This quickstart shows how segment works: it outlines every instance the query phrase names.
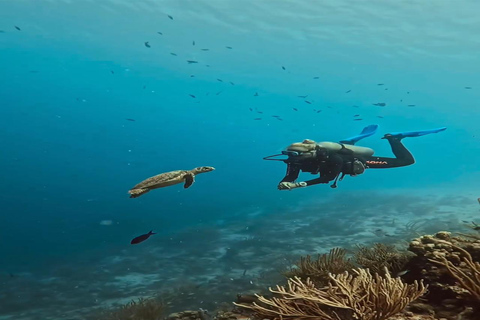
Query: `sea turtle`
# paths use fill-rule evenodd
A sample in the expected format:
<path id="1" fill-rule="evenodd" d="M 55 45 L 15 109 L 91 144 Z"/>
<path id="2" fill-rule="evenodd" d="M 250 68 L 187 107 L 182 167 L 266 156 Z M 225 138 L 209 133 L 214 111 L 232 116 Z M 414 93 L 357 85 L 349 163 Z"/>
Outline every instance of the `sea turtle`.
<path id="1" fill-rule="evenodd" d="M 184 188 L 188 188 L 194 183 L 195 179 L 195 175 L 202 173 L 209 172 L 215 170 L 215 167 L 203 166 L 201 167 L 197 167 L 191 170 L 179 170 L 163 173 L 149 178 L 139 183 L 129 190 L 130 198 L 135 198 L 154 189 L 165 187 L 185 182 L 184 183 Z"/>

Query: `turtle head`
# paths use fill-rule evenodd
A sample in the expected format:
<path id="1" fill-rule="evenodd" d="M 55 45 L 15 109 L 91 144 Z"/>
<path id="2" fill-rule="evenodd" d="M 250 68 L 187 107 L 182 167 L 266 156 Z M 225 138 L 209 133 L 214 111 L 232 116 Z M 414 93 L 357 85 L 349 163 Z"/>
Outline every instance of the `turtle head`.
<path id="1" fill-rule="evenodd" d="M 197 167 L 192 170 L 194 174 L 198 174 L 208 172 L 215 170 L 215 168 L 213 167 L 207 166 L 203 166 L 201 167 Z"/>

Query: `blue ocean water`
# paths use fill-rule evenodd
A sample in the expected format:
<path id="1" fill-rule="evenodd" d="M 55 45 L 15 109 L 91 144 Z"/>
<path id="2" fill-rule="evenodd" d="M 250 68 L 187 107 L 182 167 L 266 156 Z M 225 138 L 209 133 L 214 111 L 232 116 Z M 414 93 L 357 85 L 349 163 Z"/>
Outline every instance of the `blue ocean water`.
<path id="1" fill-rule="evenodd" d="M 89 293 L 119 275 L 127 277 L 135 267 L 135 275 L 170 268 L 169 280 L 185 261 L 161 251 L 166 248 L 195 257 L 223 250 L 234 228 L 253 230 L 273 249 L 280 246 L 275 240 L 290 224 L 325 217 L 316 230 L 317 236 L 336 236 L 328 217 L 337 215 L 335 204 L 342 204 L 352 212 L 351 220 L 385 215 L 373 208 L 390 208 L 412 202 L 438 209 L 438 199 L 451 199 L 467 218 L 478 216 L 478 183 L 480 176 L 480 107 L 479 4 L 475 1 L 450 2 L 338 1 L 230 1 L 190 0 L 138 1 L 116 0 L 90 1 L 0 1 L 0 122 L 2 183 L 0 187 L 0 300 L 0 318 L 10 319 L 74 319 L 54 312 L 59 304 L 71 311 L 102 306 L 101 298 L 64 303 L 63 296 L 75 296 L 75 281 L 119 256 L 131 258 L 107 277 L 80 284 Z M 276 190 L 285 173 L 285 164 L 261 160 L 291 144 L 308 138 L 318 141 L 336 141 L 357 134 L 368 124 L 379 124 L 379 132 L 358 144 L 373 148 L 378 156 L 392 156 L 389 146 L 381 137 L 388 132 L 448 127 L 446 132 L 403 140 L 417 161 L 412 167 L 368 171 L 356 178 L 346 177 L 335 190 L 323 184 L 289 192 Z M 217 170 L 198 176 L 194 186 L 185 190 L 179 185 L 153 191 L 137 199 L 129 199 L 127 191 L 137 183 L 161 172 L 212 165 Z M 58 281 L 40 306 L 30 302 L 47 294 L 28 294 L 49 279 Z M 158 233 L 139 247 L 129 245 L 132 238 L 153 229 Z M 197 271 L 199 277 L 231 276 L 231 265 L 221 272 Z M 118 300 L 140 295 L 117 289 Z M 250 257 L 239 258 L 230 264 L 243 266 Z M 440 219 L 433 208 L 424 219 Z M 213 234 L 208 247 L 196 243 Z M 183 271 L 177 274 L 196 276 L 196 271 Z M 294 239 L 309 242 L 307 234 Z M 360 207 L 364 217 L 353 214 Z M 360 115 L 361 121 L 353 121 L 355 113 Z M 302 181 L 312 177 L 304 172 Z M 323 239 L 331 247 L 338 244 Z"/>

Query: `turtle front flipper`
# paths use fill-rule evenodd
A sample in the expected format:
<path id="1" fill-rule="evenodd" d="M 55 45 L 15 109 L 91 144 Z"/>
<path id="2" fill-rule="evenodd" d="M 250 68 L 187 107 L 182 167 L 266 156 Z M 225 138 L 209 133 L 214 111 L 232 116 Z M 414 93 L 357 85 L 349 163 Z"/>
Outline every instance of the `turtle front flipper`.
<path id="1" fill-rule="evenodd" d="M 150 191 L 150 189 L 144 189 L 141 188 L 137 189 L 132 189 L 127 192 L 130 194 L 130 198 L 136 198 Z"/>
<path id="2" fill-rule="evenodd" d="M 185 178 L 185 182 L 184 187 L 185 189 L 190 187 L 194 182 L 195 181 L 195 177 L 193 173 L 187 173 L 184 178 Z"/>

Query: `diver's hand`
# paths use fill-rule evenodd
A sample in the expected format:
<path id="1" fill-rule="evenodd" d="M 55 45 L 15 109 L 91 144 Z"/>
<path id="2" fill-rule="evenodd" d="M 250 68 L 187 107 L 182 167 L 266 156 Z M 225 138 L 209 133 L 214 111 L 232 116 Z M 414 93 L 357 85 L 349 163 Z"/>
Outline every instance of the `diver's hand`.
<path id="1" fill-rule="evenodd" d="M 306 187 L 308 183 L 304 182 L 295 183 L 291 182 L 281 182 L 280 184 L 279 182 L 278 189 L 281 190 L 290 190 L 296 188 L 302 187 Z"/>

